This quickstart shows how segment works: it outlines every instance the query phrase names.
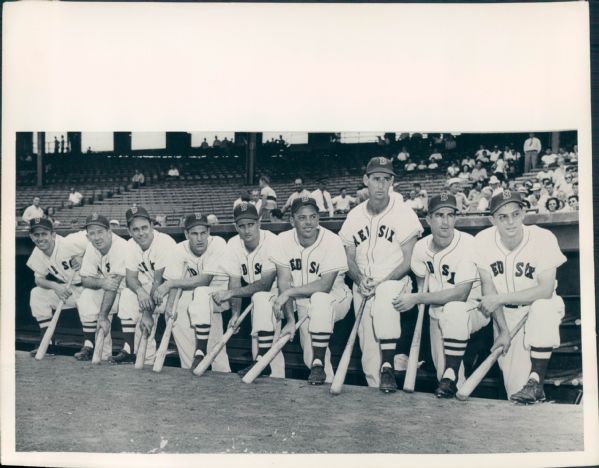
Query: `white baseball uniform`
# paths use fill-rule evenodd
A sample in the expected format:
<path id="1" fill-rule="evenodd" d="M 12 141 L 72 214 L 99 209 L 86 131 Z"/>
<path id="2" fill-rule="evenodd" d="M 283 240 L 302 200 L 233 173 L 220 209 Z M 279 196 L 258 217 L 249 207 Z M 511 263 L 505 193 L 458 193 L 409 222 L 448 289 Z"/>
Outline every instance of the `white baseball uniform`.
<path id="1" fill-rule="evenodd" d="M 479 330 L 488 324 L 490 319 L 483 314 L 476 308 L 481 295 L 480 288 L 480 281 L 474 259 L 474 236 L 454 229 L 454 237 L 448 246 L 442 250 L 435 252 L 432 246 L 433 238 L 432 234 L 418 241 L 414 248 L 411 261 L 411 269 L 417 277 L 424 277 L 428 272 L 429 276 L 429 292 L 436 292 L 453 288 L 460 284 L 471 283 L 472 287 L 466 302 L 452 301 L 442 306 L 429 305 L 431 349 L 432 358 L 437 372 L 437 379 L 441 380 L 445 367 L 445 354 L 457 356 L 463 356 L 471 334 Z M 463 379 L 463 367 L 461 367 L 458 383 Z"/>
<path id="2" fill-rule="evenodd" d="M 346 256 L 341 239 L 336 234 L 321 226 L 315 244 L 305 248 L 300 244 L 295 228 L 279 234 L 277 242 L 272 251 L 272 260 L 278 268 L 285 268 L 291 271 L 292 287 L 300 287 L 319 280 L 325 273 L 338 272 L 332 287 L 330 293 L 320 292 L 315 293 L 309 298 L 301 298 L 295 299 L 295 304 L 298 314 L 298 320 L 302 319 L 305 315 L 309 315 L 309 320 L 303 323 L 300 328 L 300 340 L 303 350 L 303 355 L 306 366 L 311 367 L 313 361 L 312 340 L 311 335 L 326 335 L 327 339 L 332 334 L 335 322 L 341 320 L 347 315 L 351 302 L 351 293 L 344 281 L 345 273 L 348 269 Z M 330 359 L 330 351 L 327 347 L 324 366 L 327 382 L 331 382 L 333 377 L 333 371 Z"/>
<path id="3" fill-rule="evenodd" d="M 228 241 L 226 251 L 221 263 L 222 270 L 230 277 L 242 278 L 247 284 L 251 284 L 261 279 L 263 274 L 277 270 L 271 259 L 271 251 L 277 240 L 277 236 L 270 231 L 260 230 L 260 238 L 258 246 L 250 253 L 238 234 Z M 254 339 L 258 340 L 258 346 L 271 347 L 272 343 L 277 340 L 280 332 L 281 322 L 275 319 L 272 306 L 278 294 L 275 280 L 270 291 L 263 291 L 253 294 L 251 299 L 253 306 L 251 314 L 252 320 L 252 329 L 251 334 Z M 271 377 L 285 378 L 285 366 L 283 353 L 278 353 L 271 363 Z"/>
<path id="4" fill-rule="evenodd" d="M 501 294 L 525 290 L 537 285 L 537 279 L 539 274 L 562 265 L 566 260 L 559 247 L 555 235 L 546 229 L 533 225 L 524 227 L 523 241 L 514 249 L 510 251 L 502 244 L 498 230 L 493 226 L 482 231 L 475 236 L 476 262 L 478 267 L 490 273 L 497 292 Z M 511 331 L 527 311 L 528 316 L 524 326 L 513 339 L 507 354 L 499 358 L 499 364 L 503 372 L 504 382 L 508 396 L 520 390 L 527 382 L 531 369 L 531 355 L 540 359 L 549 357 L 552 350 L 560 345 L 559 325 L 565 313 L 564 301 L 555 292 L 550 299 L 540 299 L 527 306 L 504 306 L 503 310 L 508 327 Z"/>
<path id="5" fill-rule="evenodd" d="M 177 306 L 177 319 L 173 325 L 172 333 L 176 343 L 183 368 L 190 368 L 193 361 L 196 348 L 196 334 L 194 330 L 201 334 L 205 333 L 208 337 L 208 353 L 220 341 L 223 335 L 223 322 L 221 312 L 228 309 L 228 305 L 217 306 L 209 295 L 214 291 L 227 289 L 228 279 L 223 273 L 219 265 L 225 253 L 226 241 L 219 236 L 209 236 L 207 250 L 200 256 L 196 256 L 189 247 L 189 241 L 182 241 L 169 251 L 170 259 L 163 275 L 166 280 L 180 279 L 184 276 L 191 277 L 203 274 L 213 275 L 210 285 L 198 287 L 193 290 L 183 290 Z M 222 372 L 230 372 L 230 366 L 225 346 L 212 363 L 212 370 Z"/>
<path id="6" fill-rule="evenodd" d="M 277 206 L 277 198 L 276 193 L 270 186 L 266 186 L 261 189 L 260 193 L 262 198 L 266 197 L 264 204 L 264 208 L 268 210 L 274 210 Z"/>
<path id="7" fill-rule="evenodd" d="M 420 236 L 423 230 L 417 216 L 412 209 L 397 196 L 392 196 L 387 207 L 378 215 L 371 215 L 367 209 L 367 200 L 350 211 L 339 233 L 345 245 L 352 245 L 356 247 L 356 263 L 362 275 L 370 277 L 376 282 L 381 281 L 403 261 L 402 244 L 415 236 Z M 378 387 L 381 362 L 380 339 L 384 344 L 394 342 L 401 336 L 400 318 L 391 301 L 403 290 L 411 291 L 411 279 L 406 275 L 400 280 L 384 281 L 377 286 L 375 296 L 367 302 L 358 331 L 359 340 L 362 353 L 362 366 L 368 385 Z M 363 300 L 356 284 L 354 284 L 354 309 L 357 314 Z"/>

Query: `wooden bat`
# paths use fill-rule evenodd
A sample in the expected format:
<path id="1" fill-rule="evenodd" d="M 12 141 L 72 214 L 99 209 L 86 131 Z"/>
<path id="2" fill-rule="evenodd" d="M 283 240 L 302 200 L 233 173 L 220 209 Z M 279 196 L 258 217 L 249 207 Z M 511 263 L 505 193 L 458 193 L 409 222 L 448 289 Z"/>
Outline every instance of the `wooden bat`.
<path id="1" fill-rule="evenodd" d="M 404 380 L 403 391 L 410 393 L 414 391 L 418 366 L 418 361 L 420 350 L 425 304 L 418 304 L 418 314 L 410 350 L 406 373 Z M 428 292 L 429 280 L 429 275 L 427 274 L 424 281 L 422 292 Z"/>
<path id="2" fill-rule="evenodd" d="M 486 375 L 503 352 L 503 347 L 499 347 L 492 352 L 468 378 L 460 387 L 456 395 L 456 398 L 462 401 L 468 400 L 467 399 Z M 526 321 L 528 314 L 525 314 L 510 333 L 510 340 L 512 340 L 522 327 Z"/>
<path id="3" fill-rule="evenodd" d="M 370 297 L 363 300 L 356 316 L 355 322 L 347 342 L 340 360 L 330 388 L 330 393 L 333 395 L 339 395 L 342 390 L 349 365 L 351 356 L 359 327 L 366 304 Z"/>
<path id="4" fill-rule="evenodd" d="M 62 310 L 64 306 L 64 301 L 61 299 L 58 304 L 55 312 L 43 336 L 35 356 L 35 359 L 39 361 L 43 359 L 47 351 L 49 345 L 54 333 Z M 66 284 L 66 289 L 70 288 L 75 275 L 73 274 Z"/>
<path id="5" fill-rule="evenodd" d="M 163 367 L 166 354 L 172 333 L 172 329 L 174 322 L 172 315 L 169 318 L 166 323 L 166 327 L 163 335 L 158 349 L 156 353 L 155 359 L 152 370 L 155 372 L 161 372 Z M 171 315 L 173 310 L 176 311 L 180 297 L 182 293 L 182 289 L 178 289 L 171 311 Z"/>
<path id="6" fill-rule="evenodd" d="M 143 369 L 144 365 L 147 347 L 148 341 L 154 338 L 157 326 L 158 314 L 154 313 L 152 317 L 153 319 L 153 325 L 149 336 L 147 336 L 142 331 L 142 334 L 136 356 L 135 369 Z"/>
<path id="7" fill-rule="evenodd" d="M 92 364 L 100 364 L 103 350 L 105 334 L 102 328 L 99 328 L 96 333 L 96 336 L 94 346 L 94 351 L 92 359 Z"/>
<path id="8" fill-rule="evenodd" d="M 279 339 L 264 356 L 256 362 L 256 363 L 245 375 L 242 379 L 243 383 L 249 384 L 253 382 L 278 354 L 290 339 L 290 334 L 285 334 L 279 338 Z M 306 314 L 303 318 L 296 322 L 296 331 L 298 330 L 303 322 L 309 318 Z"/>
<path id="9" fill-rule="evenodd" d="M 234 327 L 229 327 L 221 339 L 203 359 L 197 367 L 193 370 L 193 374 L 200 377 L 210 366 L 219 353 L 239 327 L 239 326 L 245 318 L 252 310 L 253 304 L 249 304 L 238 318 Z"/>

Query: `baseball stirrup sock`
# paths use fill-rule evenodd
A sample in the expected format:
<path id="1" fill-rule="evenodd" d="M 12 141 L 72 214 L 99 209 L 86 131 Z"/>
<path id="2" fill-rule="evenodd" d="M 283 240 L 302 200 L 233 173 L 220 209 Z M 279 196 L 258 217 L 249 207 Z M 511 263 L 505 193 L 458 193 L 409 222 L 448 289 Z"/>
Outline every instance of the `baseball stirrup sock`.
<path id="1" fill-rule="evenodd" d="M 396 349 L 397 339 L 380 339 L 381 359 L 381 366 L 387 364 L 392 367 L 393 367 L 395 352 L 396 354 Z"/>
<path id="2" fill-rule="evenodd" d="M 207 351 L 208 340 L 210 329 L 210 324 L 201 324 L 199 325 L 195 325 L 196 346 L 196 350 L 201 352 L 205 355 Z"/>
<path id="3" fill-rule="evenodd" d="M 445 369 L 451 368 L 454 372 L 454 376 L 457 377 L 459 370 L 467 345 L 468 340 L 461 340 L 449 338 L 444 338 Z"/>
<path id="4" fill-rule="evenodd" d="M 312 362 L 318 359 L 322 363 L 324 364 L 326 352 L 329 342 L 331 334 L 329 333 L 311 333 L 311 340 L 312 344 L 313 358 Z"/>
<path id="5" fill-rule="evenodd" d="M 265 355 L 272 346 L 274 338 L 274 332 L 262 331 L 258 331 L 258 355 L 261 356 Z"/>
<path id="6" fill-rule="evenodd" d="M 84 346 L 88 346 L 93 348 L 95 343 L 95 334 L 97 325 L 97 321 L 86 321 L 82 323 L 82 327 L 85 341 Z"/>
<path id="7" fill-rule="evenodd" d="M 126 346 L 123 347 L 124 350 L 130 353 L 132 352 L 134 348 L 135 332 L 136 324 L 133 319 L 122 319 L 121 321 L 123 337 Z"/>
<path id="8" fill-rule="evenodd" d="M 537 347 L 531 346 L 531 374 L 536 373 L 539 378 L 539 383 L 543 383 L 550 358 L 552 353 L 553 349 L 552 347 Z"/>

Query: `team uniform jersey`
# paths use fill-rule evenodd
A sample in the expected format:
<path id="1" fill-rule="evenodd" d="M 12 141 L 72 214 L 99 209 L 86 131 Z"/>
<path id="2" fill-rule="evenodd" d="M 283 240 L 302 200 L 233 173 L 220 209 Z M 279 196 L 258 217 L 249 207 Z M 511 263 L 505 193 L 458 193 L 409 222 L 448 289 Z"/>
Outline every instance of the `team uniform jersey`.
<path id="1" fill-rule="evenodd" d="M 127 241 L 112 232 L 112 243 L 110 248 L 106 255 L 102 255 L 99 250 L 90 243 L 87 248 L 84 255 L 80 272 L 81 275 L 87 277 L 106 278 L 113 274 L 123 276 L 126 274 L 126 268 L 125 261 L 128 254 L 128 245 Z M 119 291 L 125 287 L 125 281 L 121 281 Z"/>
<path id="2" fill-rule="evenodd" d="M 291 269 L 292 287 L 299 287 L 321 279 L 322 275 L 335 271 L 339 272 L 329 293 L 337 297 L 347 296 L 347 287 L 344 282 L 345 273 L 348 269 L 346 256 L 342 241 L 337 235 L 320 225 L 318 235 L 314 244 L 305 248 L 300 244 L 295 228 L 279 234 L 272 251 L 272 261 L 278 266 Z M 306 298 L 298 300 L 301 302 L 310 300 Z"/>
<path id="3" fill-rule="evenodd" d="M 55 244 L 53 252 L 48 256 L 42 252 L 39 248 L 35 247 L 27 262 L 27 266 L 36 274 L 44 277 L 50 274 L 57 282 L 66 283 L 73 277 L 72 285 L 78 285 L 81 283 L 80 274 L 72 269 L 71 261 L 72 257 L 83 255 L 88 245 L 87 235 L 85 231 L 80 231 L 63 237 L 57 234 L 55 237 Z"/>
<path id="4" fill-rule="evenodd" d="M 266 186 L 260 190 L 261 198 L 265 198 L 264 207 L 268 209 L 272 209 L 276 208 L 277 204 L 277 199 L 275 191 L 269 186 Z"/>
<path id="5" fill-rule="evenodd" d="M 143 251 L 136 241 L 132 238 L 127 241 L 127 256 L 125 262 L 126 270 L 138 271 L 138 279 L 142 285 L 147 285 L 153 283 L 155 271 L 165 268 L 169 262 L 177 245 L 171 237 L 158 231 L 153 231 L 154 238 L 147 250 Z"/>
<path id="6" fill-rule="evenodd" d="M 367 210 L 367 202 L 362 203 L 350 211 L 339 233 L 344 244 L 356 246 L 356 261 L 361 273 L 372 278 L 376 281 L 382 280 L 398 266 L 403 260 L 401 245 L 412 237 L 421 235 L 423 229 L 414 211 L 396 196 L 392 196 L 387 207 L 380 213 L 372 216 Z"/>
<path id="7" fill-rule="evenodd" d="M 251 253 L 247 250 L 242 239 L 238 235 L 230 239 L 227 244 L 224 256 L 221 260 L 221 270 L 230 277 L 242 278 L 247 284 L 251 284 L 261 279 L 263 274 L 277 270 L 271 259 L 271 251 L 277 240 L 277 236 L 269 231 L 260 230 L 260 240 L 258 245 Z M 276 290 L 276 280 L 273 284 L 272 290 Z"/>
<path id="8" fill-rule="evenodd" d="M 489 272 L 498 293 L 509 293 L 528 289 L 538 284 L 538 275 L 550 269 L 556 268 L 566 262 L 566 258 L 561 252 L 555 235 L 546 229 L 532 225 L 523 227 L 524 232 L 522 241 L 514 250 L 510 251 L 503 246 L 500 239 L 500 234 L 495 226 L 481 231 L 475 238 L 476 263 L 478 267 Z"/>

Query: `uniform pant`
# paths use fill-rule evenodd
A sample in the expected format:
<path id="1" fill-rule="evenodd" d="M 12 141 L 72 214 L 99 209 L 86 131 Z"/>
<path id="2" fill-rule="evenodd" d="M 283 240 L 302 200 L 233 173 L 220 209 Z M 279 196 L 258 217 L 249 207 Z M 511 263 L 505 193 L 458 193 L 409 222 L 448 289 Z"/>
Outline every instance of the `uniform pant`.
<path id="1" fill-rule="evenodd" d="M 530 306 L 522 306 L 518 308 L 503 308 L 508 327 L 511 331 L 528 310 L 528 316 L 524 326 L 513 339 L 507 353 L 499 358 L 498 362 L 503 374 L 504 383 L 508 397 L 517 392 L 526 384 L 531 371 L 531 347 L 546 348 L 557 348 L 560 344 L 559 326 L 565 313 L 565 306 L 562 297 L 555 295 L 551 298 L 534 301 Z"/>
<path id="2" fill-rule="evenodd" d="M 489 323 L 490 318 L 483 315 L 477 307 L 477 301 L 472 301 L 462 302 L 452 301 L 441 307 L 430 306 L 430 330 L 431 352 L 434 365 L 437 372 L 437 378 L 440 382 L 445 369 L 445 362 L 444 339 L 451 339 L 465 341 L 469 339 L 471 334 L 481 329 Z M 465 379 L 463 362 L 460 367 L 457 383 L 459 388 Z"/>
<path id="3" fill-rule="evenodd" d="M 410 277 L 405 277 L 400 280 L 391 280 L 382 282 L 377 286 L 375 295 L 367 301 L 358 330 L 358 335 L 362 356 L 361 361 L 363 370 L 369 387 L 379 387 L 380 369 L 382 362 L 379 340 L 398 339 L 401 335 L 400 313 L 393 307 L 392 300 L 403 291 L 411 291 L 412 286 Z M 354 285 L 354 308 L 356 315 L 364 299 L 359 292 L 357 285 Z"/>
<path id="4" fill-rule="evenodd" d="M 304 364 L 311 369 L 313 358 L 312 342 L 310 333 L 325 333 L 332 334 L 335 322 L 343 319 L 348 313 L 351 303 L 351 292 L 346 288 L 341 292 L 335 294 L 320 292 L 314 293 L 309 300 L 305 299 L 296 300 L 296 306 L 299 320 L 308 315 L 309 319 L 300 325 L 300 341 L 303 351 Z M 330 350 L 327 346 L 325 357 L 324 368 L 326 376 L 326 382 L 332 382 L 334 374 L 331 363 L 330 356 Z"/>
<path id="5" fill-rule="evenodd" d="M 277 296 L 275 293 L 263 291 L 255 293 L 252 297 L 253 308 L 251 313 L 252 321 L 252 331 L 251 331 L 253 346 L 252 352 L 255 360 L 257 353 L 257 339 L 259 331 L 274 333 L 273 344 L 277 341 L 279 337 L 281 328 L 281 321 L 276 320 L 273 311 L 272 306 Z M 285 378 L 285 363 L 283 353 L 280 351 L 270 364 L 271 368 L 271 377 L 276 378 Z"/>
<path id="6" fill-rule="evenodd" d="M 56 309 L 60 301 L 60 300 L 56 293 L 52 290 L 36 286 L 31 290 L 30 297 L 30 305 L 33 317 L 39 322 L 45 320 L 51 319 L 53 314 L 52 311 Z M 71 288 L 72 294 L 63 305 L 63 309 L 73 308 L 77 307 L 77 302 L 83 290 L 83 288 L 79 286 L 72 286 Z"/>
<path id="7" fill-rule="evenodd" d="M 228 307 L 218 307 L 209 294 L 223 288 L 217 288 L 213 286 L 199 287 L 191 291 L 185 291 L 182 293 L 178 308 L 178 317 L 188 315 L 189 323 L 189 333 L 187 326 L 182 323 L 181 332 L 186 337 L 178 339 L 173 327 L 173 333 L 181 358 L 183 367 L 183 359 L 185 359 L 187 367 L 191 366 L 195 349 L 195 337 L 194 326 L 199 325 L 210 325 L 207 351 L 209 352 L 223 338 L 223 326 L 222 311 Z M 219 372 L 231 372 L 226 347 L 224 347 L 212 363 L 212 370 Z"/>

